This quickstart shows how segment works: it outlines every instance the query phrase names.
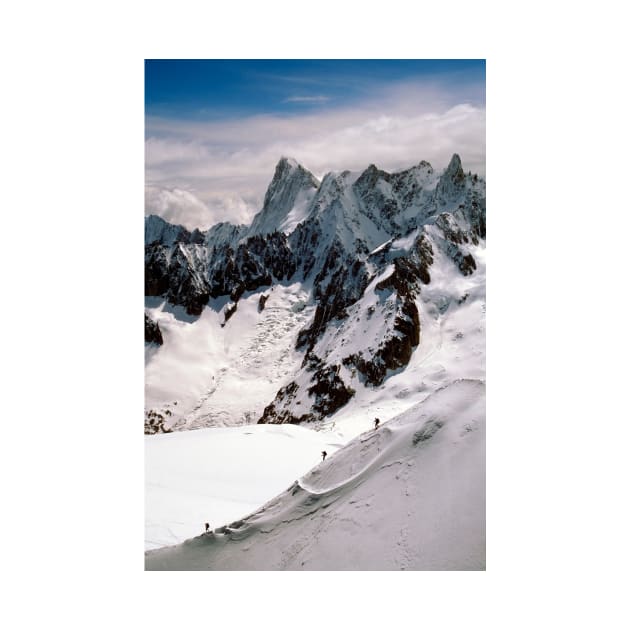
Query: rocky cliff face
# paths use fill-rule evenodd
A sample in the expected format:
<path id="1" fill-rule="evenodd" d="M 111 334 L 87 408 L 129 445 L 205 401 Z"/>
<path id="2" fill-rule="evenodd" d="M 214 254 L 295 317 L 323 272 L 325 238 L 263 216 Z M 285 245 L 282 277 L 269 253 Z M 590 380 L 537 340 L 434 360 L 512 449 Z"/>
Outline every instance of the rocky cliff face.
<path id="1" fill-rule="evenodd" d="M 144 320 L 145 343 L 153 343 L 159 345 L 163 345 L 163 340 L 161 332 L 158 324 L 154 321 L 145 313 Z"/>
<path id="2" fill-rule="evenodd" d="M 284 157 L 277 164 L 273 178 L 265 195 L 263 208 L 255 217 L 247 233 L 248 236 L 270 234 L 277 231 L 290 232 L 302 218 L 308 206 L 319 186 L 318 180 L 308 171 L 292 159 Z"/>
<path id="3" fill-rule="evenodd" d="M 262 208 L 249 228 L 223 223 L 204 233 L 170 225 L 155 216 L 145 219 L 145 294 L 164 296 L 170 303 L 184 306 L 190 315 L 199 315 L 209 299 L 228 295 L 232 303 L 225 318 L 238 317 L 237 304 L 244 293 L 287 281 L 300 282 L 309 287 L 314 316 L 295 336 L 295 348 L 304 355 L 301 370 L 279 390 L 260 418 L 259 422 L 297 422 L 320 419 L 340 409 L 354 394 L 347 375 L 357 372 L 368 387 L 380 386 L 393 370 L 404 369 L 421 339 L 422 324 L 417 305 L 423 286 L 431 283 L 431 269 L 436 255 L 445 256 L 463 277 L 475 273 L 476 263 L 471 248 L 485 239 L 485 180 L 464 172 L 459 156 L 454 155 L 445 171 L 438 173 L 426 161 L 398 173 L 388 173 L 371 164 L 363 173 L 330 173 L 320 182 L 302 166 L 285 157 L 278 163 Z"/>

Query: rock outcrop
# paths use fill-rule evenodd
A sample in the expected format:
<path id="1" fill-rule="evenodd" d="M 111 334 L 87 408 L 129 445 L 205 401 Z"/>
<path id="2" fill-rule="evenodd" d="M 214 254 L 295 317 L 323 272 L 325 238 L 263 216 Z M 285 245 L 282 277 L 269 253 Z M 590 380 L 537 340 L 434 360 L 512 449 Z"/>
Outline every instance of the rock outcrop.
<path id="1" fill-rule="evenodd" d="M 163 345 L 163 340 L 161 332 L 158 323 L 153 320 L 145 313 L 144 317 L 145 343 L 151 343 L 159 345 Z"/>

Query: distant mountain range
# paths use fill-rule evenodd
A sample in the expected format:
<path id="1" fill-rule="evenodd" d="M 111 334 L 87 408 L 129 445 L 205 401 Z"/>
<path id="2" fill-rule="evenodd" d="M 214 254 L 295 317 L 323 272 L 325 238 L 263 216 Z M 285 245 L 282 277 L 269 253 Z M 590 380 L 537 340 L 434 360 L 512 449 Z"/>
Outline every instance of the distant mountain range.
<path id="1" fill-rule="evenodd" d="M 193 326 L 207 306 L 221 304 L 221 326 L 227 329 L 239 318 L 239 302 L 255 294 L 260 314 L 273 290 L 298 283 L 305 295 L 303 317 L 290 320 L 301 327 L 284 331 L 299 359 L 294 372 L 278 378 L 275 398 L 261 402 L 251 421 L 274 423 L 317 421 L 335 414 L 354 398 L 358 386 L 375 389 L 408 366 L 413 353 L 423 342 L 423 292 L 438 278 L 453 274 L 463 277 L 473 276 L 485 247 L 485 179 L 465 171 L 456 153 L 445 170 L 438 172 L 425 160 L 403 171 L 388 173 L 372 165 L 362 172 L 330 172 L 320 181 L 294 160 L 284 157 L 279 161 L 260 210 L 250 226 L 221 223 L 204 232 L 173 225 L 154 215 L 145 218 L 145 296 L 160 298 L 173 307 L 182 307 Z M 437 317 L 462 307 L 468 297 L 466 292 L 431 295 L 431 311 Z M 172 417 L 171 427 L 175 429 L 215 425 L 212 414 L 188 413 L 182 406 Z M 153 346 L 164 342 L 157 352 L 168 352 L 169 337 L 145 313 L 145 341 Z M 205 401 L 214 391 L 209 383 Z"/>

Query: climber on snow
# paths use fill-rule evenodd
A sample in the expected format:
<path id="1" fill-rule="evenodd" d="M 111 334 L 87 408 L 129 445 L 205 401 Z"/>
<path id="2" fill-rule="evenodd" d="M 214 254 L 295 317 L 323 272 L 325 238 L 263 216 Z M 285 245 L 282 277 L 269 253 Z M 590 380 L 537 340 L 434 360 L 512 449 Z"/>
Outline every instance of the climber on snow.
<path id="1" fill-rule="evenodd" d="M 322 461 L 324 461 L 327 455 L 327 452 L 326 451 L 322 451 Z"/>
<path id="2" fill-rule="evenodd" d="M 376 418 L 374 422 L 374 428 L 375 430 L 378 429 L 380 422 L 379 418 Z"/>

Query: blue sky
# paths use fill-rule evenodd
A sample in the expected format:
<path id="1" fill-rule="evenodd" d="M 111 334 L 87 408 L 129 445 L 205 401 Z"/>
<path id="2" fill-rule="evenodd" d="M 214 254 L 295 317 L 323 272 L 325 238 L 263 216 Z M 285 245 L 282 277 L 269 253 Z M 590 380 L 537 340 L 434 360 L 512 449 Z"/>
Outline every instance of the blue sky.
<path id="1" fill-rule="evenodd" d="M 445 167 L 454 151 L 460 154 L 465 169 L 485 174 L 485 60 L 145 60 L 145 152 L 146 180 L 145 211 L 185 225 L 205 229 L 220 220 L 248 223 L 261 206 L 264 194 L 280 156 L 294 157 L 320 179 L 328 170 L 364 170 L 371 162 L 388 171 L 406 168 L 425 159 L 438 169 Z"/>
<path id="2" fill-rule="evenodd" d="M 485 60 L 145 60 L 145 105 L 147 115 L 164 116 L 209 120 L 265 113 L 270 114 L 300 114 L 306 111 L 350 106 L 361 102 L 376 91 L 381 91 L 402 82 L 431 81 L 444 87 L 446 91 L 476 104 L 483 104 L 485 99 Z"/>

